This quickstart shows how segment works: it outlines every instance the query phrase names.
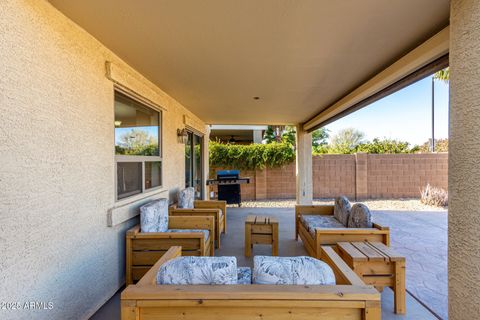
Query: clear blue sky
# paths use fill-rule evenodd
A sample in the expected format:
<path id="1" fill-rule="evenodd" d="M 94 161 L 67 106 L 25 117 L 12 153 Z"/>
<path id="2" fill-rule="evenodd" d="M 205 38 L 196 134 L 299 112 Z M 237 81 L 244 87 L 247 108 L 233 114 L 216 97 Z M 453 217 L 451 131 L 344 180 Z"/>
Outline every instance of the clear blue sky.
<path id="1" fill-rule="evenodd" d="M 431 136 L 431 77 L 427 77 L 403 89 L 364 108 L 332 123 L 326 126 L 329 131 L 330 136 L 345 128 L 353 127 L 365 133 L 366 139 L 371 140 L 376 137 L 383 138 L 388 138 L 405 141 L 411 144 L 421 144 L 427 141 Z M 435 139 L 448 138 L 448 119 L 449 89 L 448 85 L 440 81 L 435 81 Z"/>

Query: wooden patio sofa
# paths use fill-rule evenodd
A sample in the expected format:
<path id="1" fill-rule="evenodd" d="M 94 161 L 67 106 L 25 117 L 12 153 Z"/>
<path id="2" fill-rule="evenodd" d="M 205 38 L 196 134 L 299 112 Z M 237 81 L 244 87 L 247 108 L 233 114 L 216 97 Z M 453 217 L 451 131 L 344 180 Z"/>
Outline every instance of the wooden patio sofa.
<path id="1" fill-rule="evenodd" d="M 176 204 L 170 206 L 169 211 L 169 215 L 176 216 L 211 216 L 215 218 L 215 234 L 216 248 L 220 248 L 220 237 L 222 233 L 225 234 L 227 230 L 227 225 L 226 218 L 227 212 L 226 205 L 226 201 L 208 200 L 195 200 L 193 209 L 178 208 Z"/>
<path id="2" fill-rule="evenodd" d="M 315 237 L 310 233 L 300 219 L 301 215 L 329 215 L 333 216 L 334 210 L 334 205 L 296 205 L 295 210 L 295 237 L 296 241 L 300 237 L 308 254 L 313 257 L 320 259 L 322 253 L 321 246 L 326 245 L 334 245 L 340 242 L 360 242 L 365 241 L 376 242 L 380 242 L 390 247 L 390 232 L 389 227 L 385 227 L 373 222 L 373 228 L 315 228 Z"/>
<path id="3" fill-rule="evenodd" d="M 121 320 L 152 319 L 164 320 L 169 319 L 198 319 L 221 320 L 266 319 L 300 319 L 304 320 L 323 319 L 381 320 L 381 307 L 380 294 L 371 286 L 365 285 L 361 280 L 330 247 L 325 247 L 324 260 L 331 266 L 335 273 L 337 285 L 331 286 L 315 285 L 311 286 L 291 285 L 244 285 L 156 285 L 156 275 L 161 265 L 172 259 L 181 255 L 182 249 L 178 247 L 172 247 L 145 275 L 137 284 L 128 286 L 121 294 Z"/>
<path id="4" fill-rule="evenodd" d="M 209 230 L 209 236 L 206 240 L 204 232 L 181 232 L 177 233 L 169 232 L 141 232 L 139 224 L 127 231 L 126 236 L 126 284 L 128 285 L 133 283 L 140 279 L 155 263 L 160 258 L 173 246 L 182 246 L 182 254 L 188 256 L 214 256 L 214 233 L 215 231 L 214 218 L 206 216 L 194 217 L 179 217 L 173 216 L 169 218 L 169 229 L 202 229 Z"/>

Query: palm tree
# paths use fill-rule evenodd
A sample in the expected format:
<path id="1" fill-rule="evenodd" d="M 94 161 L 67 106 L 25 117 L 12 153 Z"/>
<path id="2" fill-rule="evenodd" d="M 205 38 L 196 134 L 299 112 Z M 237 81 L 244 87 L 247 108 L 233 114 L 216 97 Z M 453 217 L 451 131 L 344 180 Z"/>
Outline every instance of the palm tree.
<path id="1" fill-rule="evenodd" d="M 441 81 L 447 84 L 448 86 L 449 80 L 449 67 L 446 68 L 438 71 L 433 75 L 432 80 L 432 130 L 431 147 L 431 151 L 435 153 L 435 148 L 434 129 L 434 84 L 435 80 Z"/>
<path id="2" fill-rule="evenodd" d="M 446 68 L 436 72 L 433 77 L 436 80 L 442 81 L 448 84 L 449 80 L 449 67 Z"/>

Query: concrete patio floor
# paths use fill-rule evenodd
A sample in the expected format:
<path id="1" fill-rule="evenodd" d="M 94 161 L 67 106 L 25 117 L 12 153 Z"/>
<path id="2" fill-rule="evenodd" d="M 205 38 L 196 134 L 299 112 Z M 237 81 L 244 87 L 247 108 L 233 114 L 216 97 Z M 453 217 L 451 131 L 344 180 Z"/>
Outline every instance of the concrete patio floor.
<path id="1" fill-rule="evenodd" d="M 378 211 L 373 212 L 374 220 L 390 226 L 392 230 L 392 246 L 407 257 L 407 288 L 410 292 L 423 293 L 423 298 L 428 299 L 432 298 L 434 302 L 430 305 L 425 302 L 429 307 L 437 306 L 437 297 L 440 302 L 443 297 L 432 296 L 432 292 L 424 290 L 429 288 L 428 281 L 433 281 L 428 271 L 435 270 L 433 276 L 441 278 L 433 284 L 439 286 L 440 296 L 446 295 L 441 292 L 443 287 L 441 274 L 446 274 L 446 257 L 443 264 L 436 260 L 442 260 L 443 252 L 446 248 L 446 226 L 446 213 L 404 212 L 397 212 Z M 279 221 L 279 256 L 290 256 L 307 255 L 302 243 L 294 240 L 294 208 L 236 208 L 230 207 L 228 211 L 228 233 L 222 237 L 222 248 L 216 251 L 216 255 L 236 255 L 239 266 L 253 266 L 253 258 L 245 258 L 244 253 L 244 222 L 247 214 L 265 214 L 277 217 Z M 407 315 L 397 315 L 393 313 L 393 292 L 387 287 L 382 294 L 382 319 L 386 320 L 395 319 L 417 319 L 422 320 L 439 319 L 411 295 L 407 293 Z M 120 291 L 112 297 L 91 319 L 97 320 L 120 319 Z M 253 255 L 271 255 L 271 246 L 254 246 Z M 437 252 L 431 260 L 429 253 L 435 243 L 435 237 L 438 237 Z M 443 317 L 442 310 L 433 308 L 434 312 Z M 436 269 L 430 269 L 430 264 L 436 263 Z M 429 217 L 434 217 L 432 223 Z M 410 241 L 407 245 L 403 241 Z M 412 271 L 408 270 L 412 264 Z"/>

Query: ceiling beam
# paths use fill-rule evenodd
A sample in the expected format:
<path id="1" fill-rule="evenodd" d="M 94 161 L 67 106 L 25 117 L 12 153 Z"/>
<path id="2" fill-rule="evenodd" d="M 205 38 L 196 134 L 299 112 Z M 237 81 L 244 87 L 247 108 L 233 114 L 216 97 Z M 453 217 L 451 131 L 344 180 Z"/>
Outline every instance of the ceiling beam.
<path id="1" fill-rule="evenodd" d="M 303 124 L 304 130 L 310 132 L 343 116 L 361 108 L 387 95 L 379 95 L 382 91 L 390 94 L 406 86 L 406 82 L 402 80 L 407 78 L 416 72 L 429 65 L 435 64 L 436 61 L 440 61 L 442 57 L 448 56 L 449 48 L 449 25 L 425 42 L 411 51 L 391 65 L 357 88 Z"/>

